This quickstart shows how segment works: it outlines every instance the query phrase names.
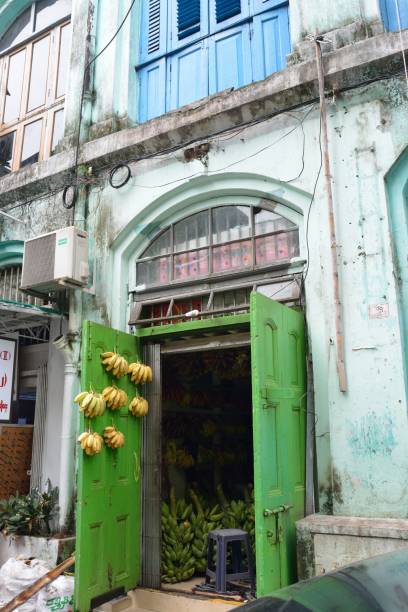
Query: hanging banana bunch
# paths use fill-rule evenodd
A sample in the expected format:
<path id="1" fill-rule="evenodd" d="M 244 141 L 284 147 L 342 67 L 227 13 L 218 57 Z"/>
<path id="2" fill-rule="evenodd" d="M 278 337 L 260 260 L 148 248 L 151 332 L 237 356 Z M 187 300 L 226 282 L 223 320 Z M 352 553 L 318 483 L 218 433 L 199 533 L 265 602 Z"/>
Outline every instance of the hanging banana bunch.
<path id="1" fill-rule="evenodd" d="M 113 449 L 116 449 L 124 446 L 125 442 L 125 437 L 123 433 L 119 431 L 113 426 L 107 426 L 104 430 L 103 435 L 106 445 Z"/>
<path id="2" fill-rule="evenodd" d="M 134 397 L 129 406 L 129 410 L 131 414 L 137 417 L 145 417 L 148 412 L 149 407 L 147 400 L 142 397 Z"/>
<path id="3" fill-rule="evenodd" d="M 101 354 L 101 359 L 102 363 L 105 367 L 107 372 L 111 372 L 115 377 L 119 378 L 126 375 L 128 372 L 128 362 L 118 353 L 109 351 Z"/>
<path id="4" fill-rule="evenodd" d="M 102 394 L 91 391 L 82 391 L 74 398 L 74 402 L 79 404 L 80 410 L 87 418 L 92 418 L 103 415 L 105 411 L 106 407 L 106 403 L 104 398 Z"/>
<path id="5" fill-rule="evenodd" d="M 102 395 L 105 401 L 107 406 L 113 410 L 117 410 L 121 408 L 126 406 L 128 402 L 128 397 L 125 391 L 119 389 L 114 385 L 105 388 L 102 392 Z"/>
<path id="6" fill-rule="evenodd" d="M 128 371 L 131 376 L 131 381 L 137 384 L 143 384 L 147 382 L 152 382 L 153 376 L 152 369 L 148 366 L 141 363 L 131 363 L 128 367 Z"/>
<path id="7" fill-rule="evenodd" d="M 79 436 L 78 441 L 80 444 L 82 449 L 86 454 L 90 456 L 98 454 L 101 452 L 103 445 L 103 439 L 99 434 L 89 431 L 84 432 Z"/>

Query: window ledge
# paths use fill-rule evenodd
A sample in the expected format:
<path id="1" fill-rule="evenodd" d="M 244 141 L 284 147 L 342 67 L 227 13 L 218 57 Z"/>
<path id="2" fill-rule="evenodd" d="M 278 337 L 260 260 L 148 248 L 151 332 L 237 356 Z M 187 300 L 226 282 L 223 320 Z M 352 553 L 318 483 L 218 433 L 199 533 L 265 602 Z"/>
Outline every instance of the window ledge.
<path id="1" fill-rule="evenodd" d="M 236 90 L 222 92 L 147 122 L 85 143 L 80 150 L 79 163 L 89 165 L 95 168 L 112 165 L 126 159 L 136 159 L 162 152 L 174 147 L 183 147 L 194 141 L 204 140 L 223 131 L 235 128 L 247 123 L 271 117 L 283 111 L 318 100 L 318 88 L 315 61 L 309 60 L 289 67 L 263 80 Z M 327 90 L 339 91 L 364 85 L 376 80 L 402 74 L 403 68 L 401 45 L 398 33 L 384 33 L 325 54 L 324 59 Z M 67 183 L 74 163 L 74 150 L 69 150 L 56 155 L 49 159 L 19 170 L 0 179 L 1 206 L 25 199 L 34 199 Z M 408 29 L 402 32 L 403 47 L 408 50 Z"/>

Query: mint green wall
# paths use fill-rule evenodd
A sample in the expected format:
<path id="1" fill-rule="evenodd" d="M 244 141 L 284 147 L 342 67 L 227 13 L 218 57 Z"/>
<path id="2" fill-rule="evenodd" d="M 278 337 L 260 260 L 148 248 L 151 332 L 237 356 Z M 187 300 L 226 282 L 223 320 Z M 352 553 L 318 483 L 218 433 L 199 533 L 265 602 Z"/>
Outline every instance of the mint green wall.
<path id="1" fill-rule="evenodd" d="M 392 167 L 386 177 L 386 182 L 389 206 L 390 229 L 394 258 L 398 297 L 399 313 L 403 347 L 403 362 L 405 369 L 406 390 L 408 394 L 408 148 L 403 153 Z"/>

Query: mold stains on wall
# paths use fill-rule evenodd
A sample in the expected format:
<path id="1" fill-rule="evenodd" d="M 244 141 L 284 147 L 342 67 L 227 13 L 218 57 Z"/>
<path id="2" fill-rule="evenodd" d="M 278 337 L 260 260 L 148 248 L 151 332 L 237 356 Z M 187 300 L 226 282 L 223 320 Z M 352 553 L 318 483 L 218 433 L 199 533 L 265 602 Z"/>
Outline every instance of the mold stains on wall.
<path id="1" fill-rule="evenodd" d="M 395 425 L 390 416 L 382 414 L 378 416 L 373 410 L 361 419 L 348 424 L 348 444 L 354 456 L 359 457 L 385 456 L 390 455 L 397 444 L 395 436 Z"/>

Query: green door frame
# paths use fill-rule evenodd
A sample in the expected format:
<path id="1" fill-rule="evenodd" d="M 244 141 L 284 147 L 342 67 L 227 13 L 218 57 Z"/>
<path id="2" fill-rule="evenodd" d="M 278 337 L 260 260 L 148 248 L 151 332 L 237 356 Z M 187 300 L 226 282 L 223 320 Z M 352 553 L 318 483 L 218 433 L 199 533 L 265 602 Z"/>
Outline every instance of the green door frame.
<path id="1" fill-rule="evenodd" d="M 213 319 L 198 320 L 140 329 L 136 330 L 135 334 L 141 342 L 146 341 L 153 341 L 168 338 L 176 338 L 193 332 L 212 331 L 221 333 L 226 330 L 237 329 L 246 327 L 251 335 L 251 313 L 246 314 L 224 316 Z M 257 591 L 259 596 L 268 594 L 277 588 L 284 586 L 291 582 L 295 579 L 296 573 L 293 551 L 290 555 L 279 553 L 275 560 L 280 559 L 280 563 L 283 564 L 283 572 L 270 572 L 260 571 L 259 580 L 257 577 Z M 267 567 L 271 560 L 271 553 L 266 545 L 266 548 L 264 544 L 258 549 L 257 543 L 257 565 L 259 563 L 259 569 Z M 255 513 L 259 523 L 258 528 L 255 527 L 258 534 L 258 544 L 262 535 L 260 530 L 264 523 L 265 511 L 264 506 L 267 500 L 260 501 L 256 504 Z M 290 546 L 293 547 L 294 543 L 294 522 L 291 527 L 286 517 L 285 519 L 287 525 L 286 530 L 290 529 Z M 299 498 L 295 509 L 296 519 L 303 517 L 305 513 L 301 511 L 302 502 Z M 256 401 L 257 406 L 253 406 L 253 419 L 257 411 L 257 422 L 259 427 L 259 397 Z M 254 307 L 257 299 L 254 293 L 251 303 Z M 262 338 L 262 343 L 261 354 L 265 346 L 265 339 Z M 294 447 L 296 447 L 296 442 L 285 440 Z M 304 480 L 303 486 L 298 488 L 300 493 L 304 492 Z M 299 452 L 303 444 L 298 439 L 299 447 Z M 266 463 L 264 467 L 264 472 L 269 470 Z M 254 330 L 254 335 L 259 334 L 260 330 Z M 263 474 L 258 465 L 258 472 Z M 259 298 L 266 299 L 265 297 L 259 295 Z M 303 479 L 301 474 L 299 484 Z M 261 486 L 261 482 L 257 484 L 258 488 Z M 254 456 L 254 470 L 255 468 L 255 454 Z M 299 365 L 299 373 L 302 366 Z M 287 487 L 284 488 L 287 494 Z M 298 434 L 303 429 L 300 428 Z M 304 509 L 304 499 L 303 501 L 303 511 Z M 291 467 L 292 471 L 296 468 Z M 290 433 L 293 433 L 290 427 Z M 271 494 L 267 491 L 267 495 Z M 280 575 L 280 579 L 276 577 Z"/>

